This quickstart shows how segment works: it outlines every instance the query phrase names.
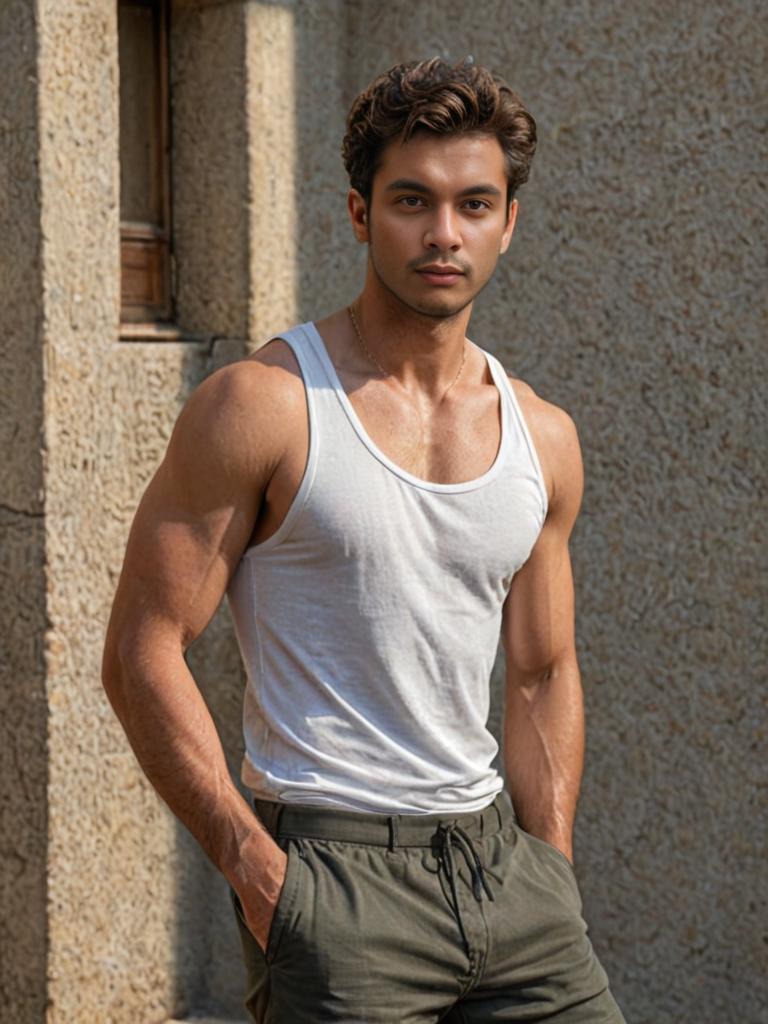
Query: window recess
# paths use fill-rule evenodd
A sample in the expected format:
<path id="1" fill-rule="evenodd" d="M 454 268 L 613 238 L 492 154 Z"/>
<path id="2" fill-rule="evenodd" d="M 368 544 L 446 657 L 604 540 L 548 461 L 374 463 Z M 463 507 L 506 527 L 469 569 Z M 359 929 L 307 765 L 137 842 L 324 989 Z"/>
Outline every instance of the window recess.
<path id="1" fill-rule="evenodd" d="M 180 332 L 175 326 L 171 202 L 169 67 L 169 0 L 118 0 L 120 157 L 121 337 L 178 337 Z"/>

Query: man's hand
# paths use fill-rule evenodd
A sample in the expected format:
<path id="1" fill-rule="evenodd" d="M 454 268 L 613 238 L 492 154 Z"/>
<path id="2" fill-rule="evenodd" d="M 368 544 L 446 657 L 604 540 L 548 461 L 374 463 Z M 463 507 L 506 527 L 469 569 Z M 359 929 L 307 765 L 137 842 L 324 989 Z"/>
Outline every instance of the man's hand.
<path id="1" fill-rule="evenodd" d="M 246 924 L 264 953 L 266 953 L 272 923 L 277 905 L 284 885 L 287 865 L 287 855 L 272 841 L 270 852 L 261 854 L 258 872 L 249 872 L 244 864 L 241 870 L 244 880 L 234 887 L 241 905 Z"/>

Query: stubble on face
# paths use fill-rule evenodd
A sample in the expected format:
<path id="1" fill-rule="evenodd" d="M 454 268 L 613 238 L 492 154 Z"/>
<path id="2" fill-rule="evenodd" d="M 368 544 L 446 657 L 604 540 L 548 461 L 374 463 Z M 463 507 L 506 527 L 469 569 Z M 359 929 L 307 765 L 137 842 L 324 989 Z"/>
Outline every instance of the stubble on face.
<path id="1" fill-rule="evenodd" d="M 441 296 L 435 295 L 432 300 L 418 302 L 409 300 L 393 288 L 382 275 L 377 265 L 373 242 L 372 226 L 368 225 L 371 236 L 369 247 L 369 261 L 380 285 L 397 304 L 404 309 L 430 319 L 444 320 L 448 321 L 459 316 L 475 299 L 482 291 L 488 282 L 482 284 L 467 297 L 466 293 L 460 301 L 452 303 L 449 295 Z M 472 268 L 466 261 L 457 259 L 455 254 L 435 253 L 410 261 L 405 265 L 408 272 L 417 272 L 421 268 L 432 263 L 448 263 L 459 268 L 463 272 L 468 283 L 472 283 Z"/>
<path id="2" fill-rule="evenodd" d="M 461 315 L 475 300 L 491 279 L 498 259 L 500 237 L 494 231 L 483 235 L 481 224 L 470 217 L 465 221 L 456 213 L 462 245 L 442 249 L 434 245 L 426 249 L 407 219 L 399 221 L 392 216 L 393 208 L 388 205 L 388 196 L 400 190 L 400 179 L 406 179 L 402 191 L 407 192 L 407 180 L 420 182 L 413 191 L 421 193 L 429 204 L 437 197 L 469 195 L 470 199 L 482 194 L 480 183 L 491 182 L 493 193 L 506 195 L 507 183 L 503 157 L 495 139 L 464 137 L 441 139 L 422 135 L 398 149 L 395 141 L 379 172 L 374 194 L 366 205 L 369 265 L 381 289 L 402 309 L 433 320 L 448 321 Z M 427 288 L 411 283 L 431 264 L 455 267 L 462 275 L 460 287 L 442 286 Z M 450 199 L 460 211 L 462 199 Z M 407 258 L 398 266 L 398 251 Z M 377 219 L 380 213 L 385 219 L 385 228 Z M 505 225 L 510 212 L 507 199 L 506 210 Z M 414 244 L 422 250 L 413 256 Z M 423 223 L 418 217 L 414 225 Z"/>
<path id="3" fill-rule="evenodd" d="M 459 259 L 454 253 L 431 253 L 406 263 L 406 269 L 410 272 L 415 272 L 432 263 L 446 263 L 457 267 L 464 273 L 467 283 L 471 286 L 469 295 L 465 292 L 461 300 L 451 302 L 451 295 L 434 295 L 431 301 L 416 302 L 408 299 L 394 289 L 382 275 L 377 265 L 373 241 L 373 227 L 369 220 L 370 241 L 368 257 L 372 268 L 380 285 L 401 308 L 430 319 L 449 321 L 461 315 L 476 299 L 490 283 L 491 275 L 476 287 L 473 280 L 474 274 L 472 266 L 465 260 Z"/>

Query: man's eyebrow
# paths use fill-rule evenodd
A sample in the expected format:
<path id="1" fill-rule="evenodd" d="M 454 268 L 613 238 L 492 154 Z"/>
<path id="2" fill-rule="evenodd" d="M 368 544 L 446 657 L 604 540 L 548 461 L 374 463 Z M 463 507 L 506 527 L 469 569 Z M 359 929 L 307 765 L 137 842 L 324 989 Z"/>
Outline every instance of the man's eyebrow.
<path id="1" fill-rule="evenodd" d="M 431 196 L 432 191 L 428 186 L 416 180 L 408 179 L 397 179 L 386 186 L 385 191 L 408 191 Z M 462 198 L 479 195 L 502 196 L 501 192 L 495 185 L 488 183 L 479 183 L 463 190 L 457 195 Z"/>
<path id="2" fill-rule="evenodd" d="M 459 193 L 459 196 L 466 197 L 477 195 L 484 195 L 501 196 L 502 192 L 495 186 L 489 183 L 482 183 L 477 185 L 471 186 Z"/>
<path id="3" fill-rule="evenodd" d="M 415 180 L 407 179 L 397 179 L 386 186 L 386 191 L 395 191 L 404 190 L 426 194 L 431 194 L 431 190 L 422 183 Z"/>

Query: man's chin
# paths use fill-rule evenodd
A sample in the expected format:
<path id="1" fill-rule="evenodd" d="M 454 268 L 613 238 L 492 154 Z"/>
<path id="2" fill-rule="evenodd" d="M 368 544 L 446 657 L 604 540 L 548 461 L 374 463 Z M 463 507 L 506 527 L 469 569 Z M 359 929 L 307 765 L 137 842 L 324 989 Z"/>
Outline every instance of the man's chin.
<path id="1" fill-rule="evenodd" d="M 445 298 L 426 300 L 422 299 L 407 303 L 413 311 L 431 319 L 452 319 L 461 314 L 471 303 L 474 297 L 465 298 L 461 300 L 455 299 L 451 300 L 446 297 Z"/>
<path id="2" fill-rule="evenodd" d="M 458 317 L 469 306 L 472 300 L 469 300 L 463 304 L 448 307 L 444 305 L 438 308 L 425 307 L 423 308 L 415 307 L 415 310 L 425 317 L 437 320 L 448 320 Z"/>

